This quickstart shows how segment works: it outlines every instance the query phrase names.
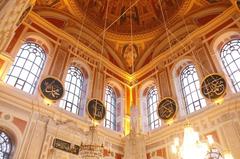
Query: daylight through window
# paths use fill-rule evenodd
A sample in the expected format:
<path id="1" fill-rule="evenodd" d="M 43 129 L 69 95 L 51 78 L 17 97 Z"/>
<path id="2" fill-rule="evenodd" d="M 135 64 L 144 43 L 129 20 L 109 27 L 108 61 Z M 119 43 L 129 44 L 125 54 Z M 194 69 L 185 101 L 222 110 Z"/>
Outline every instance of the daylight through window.
<path id="1" fill-rule="evenodd" d="M 106 108 L 107 112 L 106 110 L 106 115 L 104 123 L 105 127 L 110 128 L 114 130 L 116 130 L 116 95 L 112 87 L 108 86 L 107 85 L 105 92 L 105 104 Z"/>
<path id="2" fill-rule="evenodd" d="M 189 66 L 185 67 L 180 76 L 180 80 L 183 94 L 184 99 L 186 108 L 186 110 L 188 114 L 196 111 L 206 106 L 206 102 L 200 92 L 200 85 L 198 76 L 195 68 L 194 65 L 187 65 Z"/>
<path id="3" fill-rule="evenodd" d="M 37 44 L 31 42 L 27 42 L 22 45 L 22 46 L 19 51 L 11 68 L 5 79 L 6 83 L 24 91 L 28 93 L 33 94 L 40 76 L 41 72 L 42 72 L 45 61 L 46 58 L 44 49 Z"/>
<path id="4" fill-rule="evenodd" d="M 231 80 L 236 92 L 240 92 L 240 40 L 233 40 L 224 45 L 224 47 L 222 48 L 220 56 L 224 66 Z"/>
<path id="5" fill-rule="evenodd" d="M 157 114 L 157 110 L 158 98 L 158 92 L 156 87 L 153 87 L 149 89 L 147 96 L 147 107 L 148 121 L 148 125 L 150 130 L 154 129 L 159 127 L 161 123 L 159 118 Z"/>
<path id="6" fill-rule="evenodd" d="M 67 75 L 65 81 L 65 94 L 63 98 L 60 103 L 60 107 L 68 111 L 79 115 L 80 112 L 83 94 L 85 93 L 83 86 L 84 82 L 84 78 L 82 73 L 80 69 L 76 67 L 72 66 L 70 66 L 68 70 Z"/>

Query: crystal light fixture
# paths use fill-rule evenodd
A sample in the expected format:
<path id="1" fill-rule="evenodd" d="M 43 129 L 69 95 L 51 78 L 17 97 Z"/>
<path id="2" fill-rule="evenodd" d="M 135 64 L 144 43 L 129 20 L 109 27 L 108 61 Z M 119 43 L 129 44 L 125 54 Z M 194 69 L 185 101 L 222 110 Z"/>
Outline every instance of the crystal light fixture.
<path id="1" fill-rule="evenodd" d="M 214 140 L 211 134 L 207 136 L 207 141 L 209 142 L 201 142 L 199 137 L 199 133 L 194 130 L 189 123 L 184 129 L 184 136 L 182 145 L 180 145 L 179 139 L 178 137 L 174 139 L 174 143 L 171 148 L 173 153 L 176 154 L 181 155 L 179 156 L 183 159 L 206 159 L 206 157 L 209 151 L 214 143 Z M 227 159 L 234 159 L 231 153 L 230 154 L 229 152 L 224 154 L 224 158 Z"/>
<path id="2" fill-rule="evenodd" d="M 175 138 L 174 140 L 174 144 L 172 146 L 172 152 L 176 154 L 178 153 L 181 157 L 183 159 L 205 159 L 206 156 L 208 152 L 208 145 L 205 143 L 200 141 L 199 135 L 198 132 L 194 131 L 194 129 L 188 124 L 184 129 L 184 136 L 182 145 L 180 145 L 179 140 L 179 138 Z M 213 142 L 212 140 L 211 142 Z"/>
<path id="3" fill-rule="evenodd" d="M 86 136 L 86 141 L 80 145 L 80 155 L 82 158 L 83 159 L 101 159 L 103 158 L 103 154 L 104 148 L 103 143 L 100 139 L 98 135 L 96 130 L 96 126 L 91 126 Z"/>
<path id="4" fill-rule="evenodd" d="M 225 154 L 224 152 L 224 159 L 234 159 L 231 153 L 230 152 L 226 152 Z"/>

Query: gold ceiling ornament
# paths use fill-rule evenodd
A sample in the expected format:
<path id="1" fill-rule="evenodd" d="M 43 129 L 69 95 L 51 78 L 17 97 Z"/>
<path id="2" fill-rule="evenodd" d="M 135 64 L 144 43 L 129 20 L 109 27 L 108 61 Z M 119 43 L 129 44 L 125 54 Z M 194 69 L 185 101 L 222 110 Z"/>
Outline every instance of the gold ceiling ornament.
<path id="1" fill-rule="evenodd" d="M 224 101 L 223 100 L 223 98 L 226 93 L 226 88 L 227 86 L 225 78 L 220 75 L 221 74 L 214 73 L 205 77 L 201 84 L 201 92 L 204 97 L 211 100 L 216 103 L 218 104 L 222 104 L 220 102 Z"/>
<path id="2" fill-rule="evenodd" d="M 112 0 L 69 0 L 67 4 L 68 4 L 70 9 L 76 17 L 81 17 L 84 12 L 83 11 L 87 8 L 88 21 L 92 24 L 100 28 L 104 28 L 104 22 L 105 14 L 108 14 L 107 21 L 107 26 L 112 26 L 107 29 L 113 33 L 122 34 L 131 33 L 130 26 L 130 21 L 133 21 L 134 33 L 139 34 L 145 33 L 151 31 L 158 30 L 161 25 L 162 25 L 163 21 L 161 13 L 161 9 L 160 5 L 162 5 L 165 13 L 166 18 L 170 21 L 176 21 L 179 14 L 183 14 L 189 7 L 191 3 L 191 0 L 169 0 L 165 1 L 153 0 L 118 0 L 120 1 Z M 108 10 L 108 12 L 105 11 Z"/>

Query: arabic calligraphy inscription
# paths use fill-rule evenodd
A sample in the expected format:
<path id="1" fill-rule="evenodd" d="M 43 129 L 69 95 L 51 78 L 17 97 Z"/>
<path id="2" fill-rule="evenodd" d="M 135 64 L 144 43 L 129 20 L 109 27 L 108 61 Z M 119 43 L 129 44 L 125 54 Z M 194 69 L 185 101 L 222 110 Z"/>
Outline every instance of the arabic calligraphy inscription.
<path id="1" fill-rule="evenodd" d="M 208 75 L 203 81 L 201 85 L 201 91 L 203 95 L 204 96 L 209 99 L 217 99 L 225 95 L 226 89 L 226 83 L 225 79 L 221 76 L 217 74 L 210 74 L 212 75 Z"/>

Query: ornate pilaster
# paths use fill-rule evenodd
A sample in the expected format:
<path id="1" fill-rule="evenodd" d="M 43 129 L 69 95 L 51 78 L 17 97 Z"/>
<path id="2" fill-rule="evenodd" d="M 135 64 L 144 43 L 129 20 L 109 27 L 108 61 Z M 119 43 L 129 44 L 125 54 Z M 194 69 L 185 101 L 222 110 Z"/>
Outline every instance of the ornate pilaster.
<path id="1" fill-rule="evenodd" d="M 27 15 L 31 10 L 31 9 L 35 2 L 35 0 L 10 0 L 12 1 L 7 1 L 2 8 L 0 12 L 0 20 L 1 18 L 0 25 L 0 51 L 4 51 L 6 48 L 8 44 L 14 35 L 15 31 L 17 28 L 22 22 Z"/>

